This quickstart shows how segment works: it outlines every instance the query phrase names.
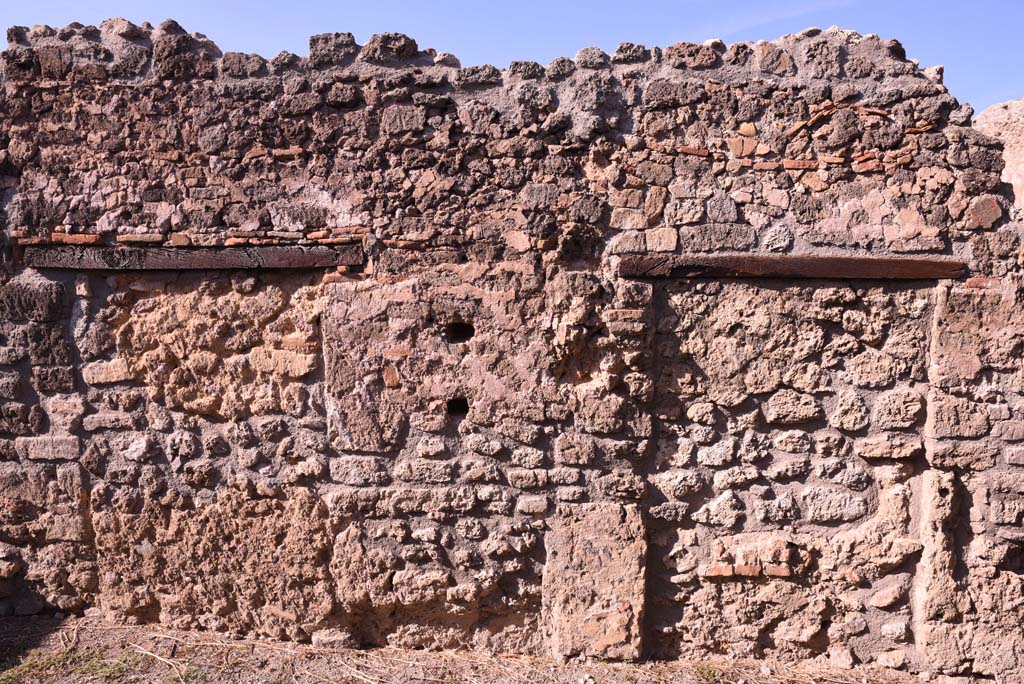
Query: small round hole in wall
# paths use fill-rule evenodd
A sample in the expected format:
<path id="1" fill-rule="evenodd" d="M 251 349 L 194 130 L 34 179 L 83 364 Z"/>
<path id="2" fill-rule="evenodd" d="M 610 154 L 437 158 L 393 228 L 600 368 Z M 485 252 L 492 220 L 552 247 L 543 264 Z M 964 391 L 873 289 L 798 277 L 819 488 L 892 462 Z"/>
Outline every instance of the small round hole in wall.
<path id="1" fill-rule="evenodd" d="M 450 343 L 464 343 L 471 339 L 475 334 L 475 329 L 472 324 L 462 321 L 454 321 L 445 325 L 444 330 L 444 337 Z"/>
<path id="2" fill-rule="evenodd" d="M 469 405 L 468 400 L 464 397 L 456 397 L 449 399 L 446 403 L 446 412 L 449 417 L 463 417 L 467 415 L 469 411 Z"/>

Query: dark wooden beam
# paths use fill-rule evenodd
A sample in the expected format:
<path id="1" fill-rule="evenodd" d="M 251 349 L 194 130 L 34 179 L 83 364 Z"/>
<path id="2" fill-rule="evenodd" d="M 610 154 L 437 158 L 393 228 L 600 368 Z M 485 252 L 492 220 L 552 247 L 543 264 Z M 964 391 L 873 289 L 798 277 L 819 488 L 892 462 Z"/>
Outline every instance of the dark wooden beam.
<path id="1" fill-rule="evenodd" d="M 672 278 L 735 277 L 843 279 L 916 280 L 957 279 L 965 274 L 965 263 L 954 259 L 942 257 L 879 257 L 804 255 L 778 255 L 735 253 L 715 254 L 646 254 L 626 255 L 619 258 L 617 272 L 619 276 L 629 278 Z"/>
<path id="2" fill-rule="evenodd" d="M 332 247 L 273 246 L 172 248 L 162 247 L 39 246 L 25 246 L 22 261 L 25 266 L 42 269 L 86 270 L 188 270 L 329 268 L 341 265 L 357 265 L 365 263 L 365 258 L 361 246 L 355 244 Z"/>

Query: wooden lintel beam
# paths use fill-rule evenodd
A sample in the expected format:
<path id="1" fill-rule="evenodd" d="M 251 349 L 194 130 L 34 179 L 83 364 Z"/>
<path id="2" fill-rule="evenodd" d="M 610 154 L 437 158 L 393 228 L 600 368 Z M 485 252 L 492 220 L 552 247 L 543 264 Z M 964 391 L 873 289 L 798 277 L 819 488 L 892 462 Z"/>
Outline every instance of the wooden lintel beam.
<path id="1" fill-rule="evenodd" d="M 171 248 L 163 247 L 40 246 L 25 246 L 22 262 L 25 266 L 42 269 L 83 270 L 192 270 L 329 268 L 341 265 L 362 265 L 365 259 L 361 245 L 354 244 L 329 247 L 278 246 Z"/>
<path id="2" fill-rule="evenodd" d="M 778 255 L 735 253 L 716 254 L 647 254 L 625 255 L 618 259 L 617 274 L 622 277 L 642 279 L 646 278 L 757 277 L 761 278 L 915 280 L 957 279 L 965 275 L 965 263 L 954 259 L 942 257 L 871 257 L 815 255 Z"/>

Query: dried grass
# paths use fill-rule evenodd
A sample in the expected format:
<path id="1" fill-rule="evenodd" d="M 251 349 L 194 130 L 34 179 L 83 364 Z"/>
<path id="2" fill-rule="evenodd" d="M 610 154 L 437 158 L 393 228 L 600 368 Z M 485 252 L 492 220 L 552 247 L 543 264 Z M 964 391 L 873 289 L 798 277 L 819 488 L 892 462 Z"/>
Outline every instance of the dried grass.
<path id="1" fill-rule="evenodd" d="M 364 650 L 330 648 L 252 640 L 236 640 L 205 634 L 113 625 L 87 619 L 67 621 L 22 659 L 25 664 L 57 651 L 72 652 L 82 649 L 101 654 L 107 663 L 127 656 L 133 658 L 138 676 L 125 682 L 165 682 L 181 684 L 271 684 L 548 684 L 902 684 L 916 680 L 906 674 L 868 668 L 839 670 L 817 662 L 786 663 L 718 658 L 696 661 L 613 663 L 589 660 L 560 664 L 538 657 L 481 654 L 468 651 L 415 651 L 387 648 Z M 55 680 L 46 669 L 25 667 L 26 676 L 5 680 L 19 684 L 90 682 L 96 680 L 70 672 Z"/>

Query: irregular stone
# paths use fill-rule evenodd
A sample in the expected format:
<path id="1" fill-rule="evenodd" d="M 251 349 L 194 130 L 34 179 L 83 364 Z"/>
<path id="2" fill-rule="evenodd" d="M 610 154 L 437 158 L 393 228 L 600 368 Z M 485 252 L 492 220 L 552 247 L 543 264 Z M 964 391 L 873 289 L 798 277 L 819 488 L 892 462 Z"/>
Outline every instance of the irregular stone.
<path id="1" fill-rule="evenodd" d="M 851 649 L 847 646 L 837 646 L 830 647 L 828 652 L 829 664 L 840 669 L 852 669 L 857 662 Z"/>
<path id="2" fill-rule="evenodd" d="M 418 53 L 418 46 L 414 40 L 400 33 L 383 33 L 373 35 L 359 53 L 359 58 L 366 61 L 384 64 L 394 64 L 414 58 Z M 347 34 L 339 34 L 343 37 Z"/>
<path id="3" fill-rule="evenodd" d="M 643 212 L 639 210 L 618 207 L 612 210 L 609 225 L 613 228 L 620 230 L 641 230 L 647 226 L 647 219 Z"/>
<path id="4" fill-rule="evenodd" d="M 75 391 L 75 382 L 74 369 L 69 366 L 40 366 L 32 368 L 32 385 L 38 393 L 71 392 Z"/>
<path id="5" fill-rule="evenodd" d="M 59 320 L 64 304 L 64 287 L 60 282 L 48 280 L 37 273 L 26 271 L 0 284 L 0 319 L 11 321 L 35 321 L 42 322 Z"/>
<path id="6" fill-rule="evenodd" d="M 875 427 L 883 429 L 893 429 L 910 428 L 917 424 L 923 407 L 922 398 L 918 392 L 910 389 L 896 389 L 881 393 L 876 400 L 873 409 L 873 422 Z"/>
<path id="7" fill-rule="evenodd" d="M 813 641 L 823 628 L 822 602 L 819 600 L 778 624 L 773 633 L 774 638 L 794 644 L 807 644 Z"/>
<path id="8" fill-rule="evenodd" d="M 909 622 L 905 619 L 900 619 L 883 623 L 880 630 L 883 637 L 898 642 L 905 642 L 909 640 L 911 633 Z"/>
<path id="9" fill-rule="evenodd" d="M 80 442 L 77 436 L 42 435 L 35 437 L 18 437 L 15 441 L 15 448 L 24 458 L 37 461 L 77 461 L 80 455 Z"/>
<path id="10" fill-rule="evenodd" d="M 836 395 L 834 403 L 828 417 L 829 424 L 838 429 L 848 431 L 857 431 L 868 425 L 869 421 L 868 410 L 859 396 L 852 392 L 841 392 Z"/>
<path id="11" fill-rule="evenodd" d="M 781 390 L 773 395 L 765 405 L 763 409 L 767 420 L 774 424 L 791 425 L 811 422 L 822 417 L 822 410 L 816 399 L 812 396 L 791 390 Z"/>
<path id="12" fill-rule="evenodd" d="M 862 517 L 867 513 L 867 505 L 864 499 L 845 489 L 822 486 L 815 486 L 806 488 L 801 497 L 801 509 L 804 518 L 811 522 L 823 523 L 842 522 L 849 522 Z"/>
<path id="13" fill-rule="evenodd" d="M 993 434 L 1008 442 L 1015 442 L 1024 441 L 1024 421 L 999 421 L 993 425 Z"/>
<path id="14" fill-rule="evenodd" d="M 939 438 L 960 437 L 966 438 L 981 437 L 989 432 L 989 420 L 984 406 L 964 398 L 951 395 L 933 389 L 929 398 L 929 409 L 926 426 L 926 433 L 930 436 Z"/>
<path id="15" fill-rule="evenodd" d="M 907 665 L 908 659 L 906 652 L 903 650 L 892 650 L 885 651 L 877 655 L 874 662 L 881 667 L 893 669 L 902 669 Z"/>
<path id="16" fill-rule="evenodd" d="M 315 355 L 297 353 L 292 351 L 259 347 L 250 353 L 249 359 L 254 369 L 260 372 L 296 379 L 304 376 L 311 372 L 318 364 Z"/>
<path id="17" fill-rule="evenodd" d="M 84 399 L 77 395 L 58 395 L 51 397 L 47 397 L 42 403 L 49 418 L 52 430 L 56 432 L 73 433 L 81 424 L 81 417 L 86 413 L 86 405 Z"/>
<path id="18" fill-rule="evenodd" d="M 746 250 L 752 247 L 756 241 L 756 234 L 753 227 L 737 223 L 707 223 L 696 226 L 684 226 L 679 229 L 679 240 L 680 248 L 684 251 L 706 252 L 727 250 L 738 251 Z"/>
<path id="19" fill-rule="evenodd" d="M 855 441 L 854 450 L 860 456 L 866 459 L 909 459 L 923 454 L 924 448 L 921 439 L 917 436 L 901 434 L 882 433 L 859 439 Z"/>
<path id="20" fill-rule="evenodd" d="M 454 481 L 454 465 L 450 463 L 419 459 L 410 459 L 396 463 L 394 470 L 395 477 L 406 482 L 433 484 L 449 483 Z"/>
<path id="21" fill-rule="evenodd" d="M 83 380 L 89 385 L 110 384 L 134 380 L 135 376 L 124 359 L 116 359 L 109 361 L 98 361 L 87 364 L 82 367 Z"/>
<path id="22" fill-rule="evenodd" d="M 967 210 L 965 220 L 965 227 L 970 230 L 991 228 L 1003 215 L 1003 210 L 999 203 L 998 198 L 990 195 L 974 198 L 970 203 Z"/>
<path id="23" fill-rule="evenodd" d="M 83 429 L 88 432 L 93 432 L 99 430 L 122 430 L 131 429 L 134 424 L 134 420 L 131 414 L 121 411 L 102 411 L 85 417 L 82 422 Z"/>
<path id="24" fill-rule="evenodd" d="M 910 583 L 909 578 L 904 576 L 899 578 L 893 583 L 873 593 L 868 600 L 868 604 L 874 608 L 885 609 L 892 608 L 905 599 L 910 588 Z"/>
<path id="25" fill-rule="evenodd" d="M 549 505 L 549 500 L 547 496 L 520 496 L 517 501 L 516 508 L 517 512 L 528 515 L 539 515 L 547 512 Z"/>
<path id="26" fill-rule="evenodd" d="M 421 107 L 401 106 L 392 106 L 385 109 L 381 117 L 381 131 L 390 134 L 395 134 L 419 131 L 424 128 L 426 121 L 425 111 Z"/>
<path id="27" fill-rule="evenodd" d="M 706 69 L 715 66 L 718 61 L 718 56 L 711 46 L 700 44 L 681 42 L 665 48 L 664 53 L 666 60 L 673 66 L 677 68 L 700 69 Z"/>
<path id="28" fill-rule="evenodd" d="M 860 354 L 846 361 L 846 368 L 853 383 L 859 387 L 870 388 L 881 388 L 892 384 L 896 376 L 896 368 L 893 359 L 887 354 L 869 348 Z"/>
<path id="29" fill-rule="evenodd" d="M 736 452 L 736 443 L 734 439 L 730 437 L 726 437 L 710 447 L 702 447 L 697 450 L 697 462 L 699 465 L 712 467 L 721 467 L 729 464 L 734 461 Z"/>
<path id="30" fill-rule="evenodd" d="M 353 486 L 370 487 L 383 486 L 389 484 L 391 479 L 388 473 L 387 461 L 383 459 L 364 456 L 339 456 L 330 460 L 329 464 L 331 479 L 337 483 Z"/>
<path id="31" fill-rule="evenodd" d="M 694 520 L 700 523 L 716 527 L 729 528 L 735 527 L 744 515 L 744 505 L 737 495 L 731 491 L 722 493 L 696 511 L 692 516 Z"/>
<path id="32" fill-rule="evenodd" d="M 985 440 L 932 440 L 927 441 L 927 450 L 928 462 L 936 468 L 950 468 L 970 470 L 985 470 L 993 467 L 1000 452 L 999 444 L 993 441 Z"/>
<path id="33" fill-rule="evenodd" d="M 608 55 L 599 48 L 591 46 L 581 49 L 577 54 L 575 59 L 577 67 L 588 69 L 601 69 L 608 66 L 610 60 Z"/>
<path id="34" fill-rule="evenodd" d="M 309 40 L 309 59 L 314 66 L 321 67 L 332 65 L 339 65 L 359 51 L 352 33 L 326 33 L 311 36 Z M 245 75 L 255 75 L 248 68 Z M 227 60 L 228 54 L 223 58 Z"/>

